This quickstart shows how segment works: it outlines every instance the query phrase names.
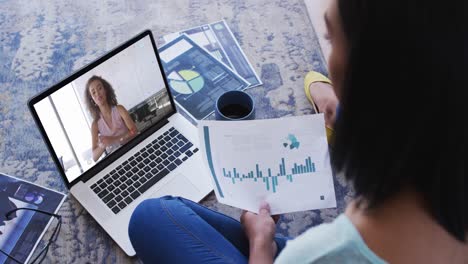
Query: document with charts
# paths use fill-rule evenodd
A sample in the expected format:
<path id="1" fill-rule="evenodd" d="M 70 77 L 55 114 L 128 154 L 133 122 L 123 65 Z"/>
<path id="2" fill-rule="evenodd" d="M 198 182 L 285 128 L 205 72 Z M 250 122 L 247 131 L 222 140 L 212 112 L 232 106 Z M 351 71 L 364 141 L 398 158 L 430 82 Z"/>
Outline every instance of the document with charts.
<path id="1" fill-rule="evenodd" d="M 228 25 L 224 20 L 195 27 L 178 32 L 166 35 L 159 39 L 158 40 L 159 44 L 164 44 L 173 40 L 183 34 L 187 35 L 196 43 L 208 51 L 212 55 L 250 83 L 249 88 L 255 87 L 262 84 L 261 80 L 255 71 Z"/>
<path id="2" fill-rule="evenodd" d="M 244 90 L 250 85 L 247 81 L 224 64 L 211 55 L 208 51 L 201 47 L 185 34 L 183 34 L 165 45 L 159 48 L 159 52 L 165 73 L 173 96 L 177 104 L 187 111 L 190 116 L 195 120 L 200 120 L 205 118 L 213 112 L 217 98 L 226 91 L 239 90 Z"/>
<path id="3" fill-rule="evenodd" d="M 332 173 L 330 162 L 323 114 L 311 115 L 264 120 L 242 121 L 201 121 L 198 126 L 200 139 L 200 143 L 206 168 L 211 176 L 215 193 L 219 202 L 257 213 L 262 200 L 268 202 L 271 208 L 271 214 L 278 214 L 316 209 L 336 207 L 336 200 Z"/>
<path id="4" fill-rule="evenodd" d="M 52 217 L 44 214 L 29 210 L 19 210 L 13 213 L 7 218 L 5 213 L 18 208 L 26 208 L 34 210 L 40 210 L 56 214 L 66 197 L 65 194 L 19 179 L 15 177 L 0 173 L 0 249 L 23 263 L 27 263 L 48 227 L 52 221 Z M 16 263 L 4 254 L 0 252 L 0 264 L 7 263 Z"/>

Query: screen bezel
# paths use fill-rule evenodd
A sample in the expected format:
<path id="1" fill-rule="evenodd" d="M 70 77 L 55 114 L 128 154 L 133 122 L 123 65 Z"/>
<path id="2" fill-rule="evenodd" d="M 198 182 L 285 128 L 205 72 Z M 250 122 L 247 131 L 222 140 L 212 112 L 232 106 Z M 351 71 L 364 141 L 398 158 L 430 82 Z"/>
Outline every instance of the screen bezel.
<path id="1" fill-rule="evenodd" d="M 54 162 L 64 181 L 68 189 L 80 181 L 86 182 L 94 176 L 142 141 L 151 135 L 157 130 L 168 123 L 168 118 L 177 112 L 173 98 L 164 70 L 151 30 L 148 29 L 139 34 L 115 48 L 89 64 L 76 71 L 69 76 L 47 89 L 29 99 L 28 103 L 28 107 L 32 115 L 34 120 L 40 131 L 42 137 L 45 142 Z M 111 154 L 104 158 L 71 182 L 68 179 L 53 148 L 51 143 L 35 109 L 34 105 L 46 98 L 55 92 L 81 76 L 90 70 L 103 63 L 109 59 L 147 36 L 150 37 L 154 53 L 156 57 L 170 101 L 173 110 L 164 116 L 158 122 L 149 127 L 144 131 Z"/>

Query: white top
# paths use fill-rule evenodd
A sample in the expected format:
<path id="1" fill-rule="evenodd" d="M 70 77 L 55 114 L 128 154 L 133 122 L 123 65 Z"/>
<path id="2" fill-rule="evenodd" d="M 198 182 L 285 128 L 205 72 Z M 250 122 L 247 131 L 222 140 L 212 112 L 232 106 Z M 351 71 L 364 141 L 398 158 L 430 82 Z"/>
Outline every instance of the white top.
<path id="1" fill-rule="evenodd" d="M 336 219 L 332 223 L 320 225 L 310 229 L 295 239 L 288 241 L 285 247 L 274 262 L 279 264 L 283 263 L 287 264 L 292 263 L 380 263 L 387 263 L 370 250 L 367 246 L 357 230 L 346 215 L 342 214 Z"/>

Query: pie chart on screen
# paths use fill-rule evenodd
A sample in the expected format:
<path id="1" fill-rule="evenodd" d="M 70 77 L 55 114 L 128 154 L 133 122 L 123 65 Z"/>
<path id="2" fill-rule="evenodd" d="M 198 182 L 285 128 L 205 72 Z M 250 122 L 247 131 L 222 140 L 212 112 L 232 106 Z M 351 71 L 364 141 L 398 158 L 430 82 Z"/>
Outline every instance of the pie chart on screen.
<path id="1" fill-rule="evenodd" d="M 173 71 L 168 75 L 169 83 L 172 89 L 181 94 L 187 95 L 196 93 L 201 90 L 204 86 L 204 78 L 196 70 L 191 69 L 189 70 L 185 70 Z"/>

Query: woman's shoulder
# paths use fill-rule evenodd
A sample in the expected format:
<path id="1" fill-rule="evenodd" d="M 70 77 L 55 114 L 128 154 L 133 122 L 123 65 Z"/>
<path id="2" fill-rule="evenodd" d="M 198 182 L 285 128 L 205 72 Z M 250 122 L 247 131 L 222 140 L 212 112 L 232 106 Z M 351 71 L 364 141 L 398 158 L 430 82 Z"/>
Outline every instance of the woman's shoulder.
<path id="1" fill-rule="evenodd" d="M 384 263 L 368 257 L 370 256 L 362 249 L 366 247 L 358 232 L 348 218 L 343 214 L 333 221 L 334 222 L 319 225 L 308 230 L 293 240 L 289 241 L 286 246 L 277 259 L 276 263 L 311 263 L 324 261 L 322 263 L 339 263 L 348 259 L 348 262 L 354 260 L 357 262 L 366 260 L 371 263 Z"/>
<path id="2" fill-rule="evenodd" d="M 293 240 L 289 241 L 286 248 L 288 248 L 300 251 L 309 252 L 310 254 L 310 249 L 320 247 L 320 251 L 323 253 L 329 251 L 329 249 L 337 248 L 347 239 L 343 231 L 345 228 L 342 226 L 345 224 L 346 216 L 345 215 L 341 215 L 331 223 L 325 223 L 309 229 L 299 236 Z"/>
<path id="3" fill-rule="evenodd" d="M 120 104 L 118 104 L 115 106 L 117 110 L 122 111 L 123 110 L 127 111 L 125 107 L 122 105 Z"/>
<path id="4" fill-rule="evenodd" d="M 115 107 L 118 111 L 120 114 L 127 113 L 128 113 L 127 109 L 122 105 L 121 104 L 117 104 Z"/>

